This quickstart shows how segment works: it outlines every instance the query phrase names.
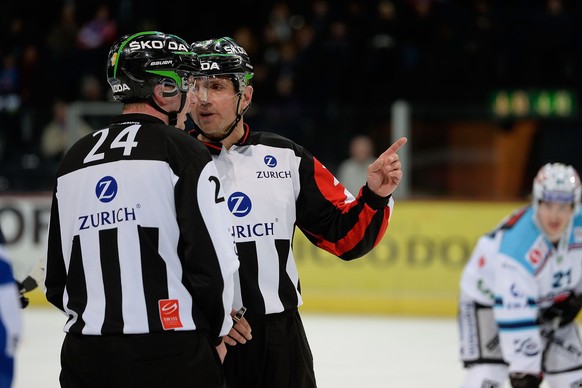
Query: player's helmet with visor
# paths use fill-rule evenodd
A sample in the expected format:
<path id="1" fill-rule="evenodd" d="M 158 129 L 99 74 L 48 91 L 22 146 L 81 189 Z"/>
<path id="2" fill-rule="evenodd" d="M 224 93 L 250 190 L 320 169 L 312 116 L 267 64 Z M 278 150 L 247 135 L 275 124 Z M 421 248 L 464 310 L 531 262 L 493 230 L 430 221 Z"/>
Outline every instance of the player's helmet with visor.
<path id="1" fill-rule="evenodd" d="M 553 202 L 572 203 L 576 212 L 579 208 L 582 192 L 582 188 L 579 176 L 577 172 L 572 166 L 559 163 L 548 163 L 539 170 L 533 182 L 533 193 L 532 197 L 534 207 L 536 210 L 540 201 Z"/>
<path id="2" fill-rule="evenodd" d="M 162 84 L 175 87 L 173 94 L 189 91 L 191 77 L 198 74 L 200 67 L 200 63 L 196 55 L 192 53 L 187 42 L 177 36 L 155 31 L 149 31 L 130 35 L 125 35 L 113 44 L 108 55 L 107 72 L 107 79 L 113 91 L 113 96 L 117 101 L 126 102 L 150 101 L 155 85 Z"/>
<path id="3" fill-rule="evenodd" d="M 245 86 L 249 84 L 254 74 L 252 65 L 246 51 L 230 37 L 221 37 L 223 38 L 201 41 L 192 43 L 191 50 L 198 55 L 201 63 L 201 73 L 206 76 L 229 76 L 232 80 L 237 93 L 241 92 Z"/>

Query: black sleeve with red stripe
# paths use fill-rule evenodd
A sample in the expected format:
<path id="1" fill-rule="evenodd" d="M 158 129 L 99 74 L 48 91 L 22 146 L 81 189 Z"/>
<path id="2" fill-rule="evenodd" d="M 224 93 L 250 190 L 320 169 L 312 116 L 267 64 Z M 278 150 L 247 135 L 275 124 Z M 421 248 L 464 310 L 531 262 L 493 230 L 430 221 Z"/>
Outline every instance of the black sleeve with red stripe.
<path id="1" fill-rule="evenodd" d="M 366 185 L 361 189 L 355 201 L 348 203 L 343 185 L 315 158 L 305 150 L 300 149 L 301 160 L 299 170 L 301 186 L 299 196 L 297 200 L 297 225 L 311 242 L 317 246 L 345 260 L 350 260 L 363 256 L 378 244 L 387 229 L 392 208 L 388 206 L 389 198 L 378 197 Z"/>

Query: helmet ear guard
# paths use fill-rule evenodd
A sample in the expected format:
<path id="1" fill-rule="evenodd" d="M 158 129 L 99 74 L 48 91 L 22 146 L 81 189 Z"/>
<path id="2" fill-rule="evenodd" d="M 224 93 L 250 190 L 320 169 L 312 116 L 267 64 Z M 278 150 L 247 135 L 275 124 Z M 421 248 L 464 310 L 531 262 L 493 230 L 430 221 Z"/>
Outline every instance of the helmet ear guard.
<path id="1" fill-rule="evenodd" d="M 237 92 L 238 93 L 242 93 L 242 91 L 246 86 L 250 84 L 250 80 L 252 79 L 252 74 L 249 78 L 248 74 L 242 73 L 235 73 L 237 74 L 233 74 L 233 83 Z"/>
<path id="2" fill-rule="evenodd" d="M 162 92 L 162 96 L 165 97 L 173 97 L 177 95 L 180 91 L 179 87 L 176 84 L 173 80 L 169 80 L 165 79 L 161 80 L 160 84 L 164 89 Z M 165 90 L 170 89 L 168 88 L 173 88 L 169 91 Z"/>

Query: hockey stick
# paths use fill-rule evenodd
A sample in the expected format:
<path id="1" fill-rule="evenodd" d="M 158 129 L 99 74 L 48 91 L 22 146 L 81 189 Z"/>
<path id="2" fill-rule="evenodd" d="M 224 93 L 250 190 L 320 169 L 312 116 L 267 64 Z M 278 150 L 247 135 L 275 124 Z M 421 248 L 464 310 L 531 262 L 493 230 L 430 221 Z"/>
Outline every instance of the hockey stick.
<path id="1" fill-rule="evenodd" d="M 551 324 L 550 331 L 546 334 L 547 342 L 543 350 L 541 360 L 541 364 L 542 370 L 544 370 L 545 362 L 547 354 L 551 344 L 552 344 L 554 336 L 556 331 L 559 327 L 561 318 L 561 316 L 556 316 L 551 320 Z"/>
<path id="2" fill-rule="evenodd" d="M 20 290 L 21 294 L 29 292 L 37 288 L 43 281 L 45 268 L 44 259 L 40 259 L 36 265 L 30 273 L 20 284 Z"/>
<path id="3" fill-rule="evenodd" d="M 44 259 L 41 259 L 26 278 L 21 282 L 17 282 L 19 290 L 20 299 L 22 308 L 26 308 L 29 303 L 29 299 L 25 295 L 25 294 L 38 288 L 39 284 L 43 282 L 45 268 Z"/>

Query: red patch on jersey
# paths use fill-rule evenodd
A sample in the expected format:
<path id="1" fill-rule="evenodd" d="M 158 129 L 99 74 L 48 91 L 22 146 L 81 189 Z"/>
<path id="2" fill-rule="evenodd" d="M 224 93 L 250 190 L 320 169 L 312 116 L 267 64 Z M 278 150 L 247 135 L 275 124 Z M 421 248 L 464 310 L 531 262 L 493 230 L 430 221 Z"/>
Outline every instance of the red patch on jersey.
<path id="1" fill-rule="evenodd" d="M 486 262 L 485 257 L 483 256 L 481 256 L 478 261 L 478 267 L 481 268 L 485 266 Z"/>
<path id="2" fill-rule="evenodd" d="M 539 249 L 535 248 L 530 251 L 529 258 L 530 262 L 535 265 L 539 263 L 542 259 L 542 253 Z"/>
<path id="3" fill-rule="evenodd" d="M 169 330 L 183 327 L 179 315 L 179 301 L 176 299 L 171 299 L 167 300 L 159 300 L 159 310 L 161 322 L 164 330 Z"/>

